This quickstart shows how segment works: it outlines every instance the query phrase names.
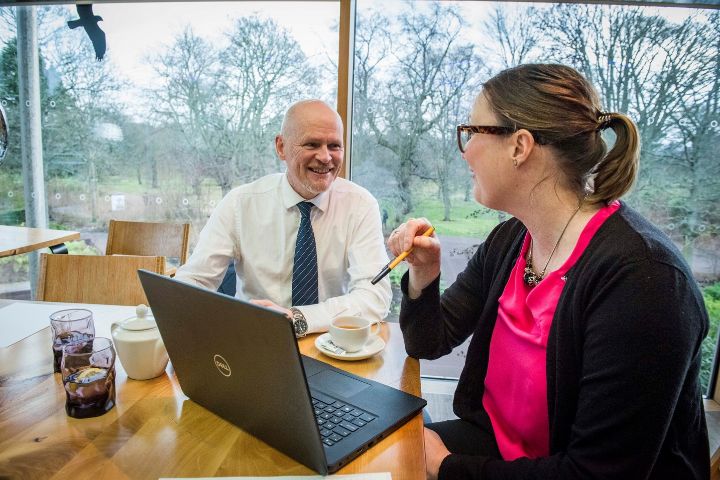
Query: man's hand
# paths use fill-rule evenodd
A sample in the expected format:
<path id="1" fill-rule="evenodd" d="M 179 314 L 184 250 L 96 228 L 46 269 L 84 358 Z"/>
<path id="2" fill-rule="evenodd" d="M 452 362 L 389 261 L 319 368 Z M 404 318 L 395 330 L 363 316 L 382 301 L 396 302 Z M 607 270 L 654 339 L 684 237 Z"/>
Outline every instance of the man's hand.
<path id="1" fill-rule="evenodd" d="M 292 319 L 292 313 L 290 309 L 282 307 L 269 300 L 265 299 L 251 299 L 250 302 L 254 304 L 273 309 L 286 315 L 290 319 Z"/>
<path id="2" fill-rule="evenodd" d="M 436 480 L 438 476 L 440 466 L 442 462 L 451 452 L 449 452 L 439 435 L 434 431 L 424 427 L 425 456 L 426 460 L 426 474 L 428 480 Z"/>

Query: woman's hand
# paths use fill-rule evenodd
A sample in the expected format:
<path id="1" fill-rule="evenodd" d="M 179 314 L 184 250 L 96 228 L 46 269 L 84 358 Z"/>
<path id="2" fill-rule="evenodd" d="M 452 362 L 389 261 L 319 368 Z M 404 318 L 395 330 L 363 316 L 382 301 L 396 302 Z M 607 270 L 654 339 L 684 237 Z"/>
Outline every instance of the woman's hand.
<path id="1" fill-rule="evenodd" d="M 440 243 L 434 233 L 429 238 L 421 235 L 432 225 L 426 218 L 411 219 L 397 227 L 390 235 L 387 241 L 388 248 L 394 256 L 413 248 L 412 252 L 405 259 L 410 266 L 409 271 L 409 298 L 417 298 L 423 289 L 429 285 L 440 273 Z"/>
<path id="2" fill-rule="evenodd" d="M 439 435 L 434 431 L 424 427 L 425 458 L 426 460 L 426 475 L 428 480 L 436 480 L 438 476 L 441 463 L 452 452 L 449 452 Z"/>

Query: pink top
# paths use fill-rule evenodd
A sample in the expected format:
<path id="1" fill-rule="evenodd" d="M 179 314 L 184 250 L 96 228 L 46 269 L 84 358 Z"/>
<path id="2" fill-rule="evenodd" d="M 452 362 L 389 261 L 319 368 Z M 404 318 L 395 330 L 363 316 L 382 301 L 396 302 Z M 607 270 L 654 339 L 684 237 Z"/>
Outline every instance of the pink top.
<path id="1" fill-rule="evenodd" d="M 596 213 L 584 228 L 571 255 L 558 270 L 547 273 L 543 280 L 533 288 L 523 282 L 523 273 L 527 263 L 525 259 L 531 236 L 526 234 L 519 257 L 499 301 L 498 315 L 490 343 L 488 368 L 485 380 L 485 389 L 482 401 L 491 421 L 500 452 L 505 460 L 511 460 L 521 457 L 535 458 L 549 455 L 549 425 L 547 399 L 546 354 L 548 336 L 558 301 L 566 281 L 564 275 L 576 263 L 603 222 L 619 208 L 619 202 L 613 202 Z"/>

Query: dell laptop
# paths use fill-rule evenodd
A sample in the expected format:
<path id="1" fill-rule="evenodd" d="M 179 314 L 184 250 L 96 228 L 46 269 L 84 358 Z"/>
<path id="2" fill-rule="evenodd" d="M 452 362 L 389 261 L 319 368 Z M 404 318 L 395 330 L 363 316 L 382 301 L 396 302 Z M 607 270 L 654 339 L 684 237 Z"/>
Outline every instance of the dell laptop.
<path id="1" fill-rule="evenodd" d="M 413 417 L 426 405 L 425 400 L 373 381 L 363 378 L 300 354 L 292 325 L 282 313 L 140 269 L 139 276 L 183 392 L 192 400 L 322 475 L 333 473 Z"/>

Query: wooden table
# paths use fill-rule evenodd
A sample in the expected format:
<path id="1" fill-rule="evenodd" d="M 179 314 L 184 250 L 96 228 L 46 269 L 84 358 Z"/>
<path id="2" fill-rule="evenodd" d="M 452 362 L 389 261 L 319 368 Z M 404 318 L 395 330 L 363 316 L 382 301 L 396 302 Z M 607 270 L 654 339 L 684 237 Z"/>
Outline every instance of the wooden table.
<path id="1" fill-rule="evenodd" d="M 0 258 L 15 255 L 21 254 L 37 250 L 47 247 L 52 247 L 70 241 L 80 239 L 80 233 L 71 231 L 31 228 L 25 227 L 0 225 Z"/>
<path id="2" fill-rule="evenodd" d="M 65 395 L 59 374 L 52 374 L 51 336 L 49 327 L 9 347 L 0 349 L 0 478 L 125 478 L 129 479 L 166 477 L 312 475 L 316 473 L 189 400 L 182 392 L 170 363 L 163 376 L 145 382 L 128 379 L 120 362 L 116 361 L 116 406 L 104 416 L 81 420 L 68 417 L 64 411 Z M 399 325 L 387 322 L 380 333 L 388 345 L 382 353 L 369 359 L 355 362 L 344 362 L 327 358 L 314 348 L 315 334 L 299 340 L 301 352 L 362 376 L 420 395 L 419 362 L 406 356 Z M 393 480 L 425 478 L 422 416 L 418 415 L 337 473 L 391 472 Z M 109 321 L 95 313 L 96 335 L 109 337 Z M 128 307 L 128 316 L 132 315 L 133 307 Z"/>

